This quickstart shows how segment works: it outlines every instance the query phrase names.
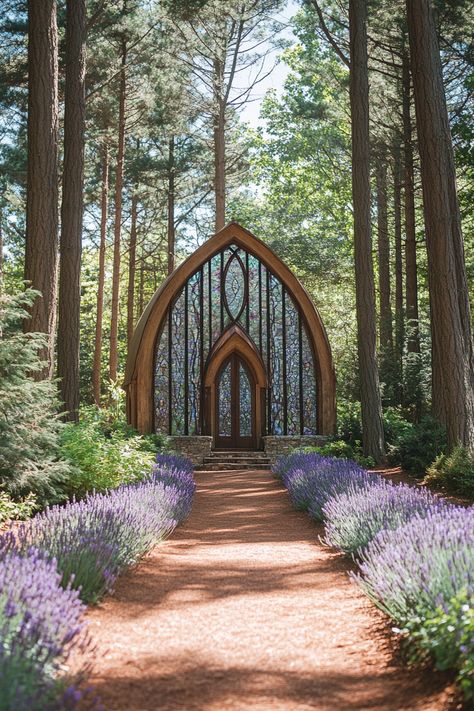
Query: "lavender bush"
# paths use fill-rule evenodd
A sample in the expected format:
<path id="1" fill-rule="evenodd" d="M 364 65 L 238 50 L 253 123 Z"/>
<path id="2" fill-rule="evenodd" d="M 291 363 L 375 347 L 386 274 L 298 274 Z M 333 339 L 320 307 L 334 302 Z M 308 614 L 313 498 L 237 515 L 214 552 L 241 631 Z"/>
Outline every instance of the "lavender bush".
<path id="1" fill-rule="evenodd" d="M 350 485 L 355 489 L 365 487 L 377 480 L 376 475 L 370 474 L 352 460 L 343 460 L 330 457 L 324 457 L 315 453 L 296 453 L 285 458 L 290 461 L 279 460 L 275 466 L 274 471 L 282 480 L 289 492 L 292 501 L 295 507 L 301 509 L 306 509 L 312 518 L 319 520 L 323 520 L 323 507 L 330 498 L 346 491 Z"/>
<path id="2" fill-rule="evenodd" d="M 118 575 L 125 568 L 135 563 L 140 557 L 172 531 L 189 513 L 195 486 L 192 477 L 186 473 L 165 469 L 157 469 L 146 482 L 121 486 L 105 494 L 88 495 L 82 501 L 49 508 L 18 528 L 16 532 L 4 534 L 0 542 L 0 553 L 13 550 L 26 551 L 32 546 L 39 548 L 56 561 L 65 587 L 70 584 L 79 591 L 83 602 L 93 602 L 112 589 Z"/>
<path id="3" fill-rule="evenodd" d="M 404 484 L 395 485 L 379 477 L 379 480 L 361 488 L 351 483 L 346 491 L 330 498 L 323 507 L 323 516 L 325 520 L 325 543 L 345 553 L 360 553 L 380 531 L 396 529 L 408 522 L 415 515 L 422 517 L 445 508 L 446 503 L 427 490 L 414 488 Z"/>
<path id="4" fill-rule="evenodd" d="M 61 577 L 53 560 L 49 560 L 38 550 L 32 549 L 22 556 L 15 553 L 6 554 L 0 562 L 0 708 L 4 711 L 45 711 L 49 709 L 74 709 L 82 695 L 72 687 L 61 691 L 59 672 L 74 645 L 84 652 L 89 644 L 82 619 L 84 609 L 77 592 L 68 586 L 61 588 L 60 583 Z"/>
<path id="5" fill-rule="evenodd" d="M 187 458 L 176 454 L 158 453 L 156 457 L 156 462 L 159 467 L 175 470 L 192 475 L 193 471 L 193 463 Z"/>
<path id="6" fill-rule="evenodd" d="M 435 610 L 439 606 L 446 603 L 462 591 L 466 591 L 470 598 L 474 593 L 474 507 L 467 509 L 447 505 L 442 511 L 430 511 L 424 518 L 417 514 L 405 525 L 398 529 L 381 531 L 361 554 L 360 574 L 354 576 L 361 587 L 375 602 L 379 607 L 400 624 L 414 616 Z"/>

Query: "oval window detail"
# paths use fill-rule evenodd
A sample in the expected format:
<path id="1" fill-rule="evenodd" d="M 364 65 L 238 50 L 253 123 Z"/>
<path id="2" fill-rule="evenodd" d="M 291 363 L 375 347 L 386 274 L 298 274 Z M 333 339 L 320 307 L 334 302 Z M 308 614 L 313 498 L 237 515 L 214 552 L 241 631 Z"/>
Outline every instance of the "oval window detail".
<path id="1" fill-rule="evenodd" d="M 236 320 L 239 318 L 245 306 L 246 300 L 246 277 L 245 268 L 239 255 L 235 253 L 229 260 L 226 266 L 224 277 L 224 293 L 226 309 L 231 319 Z"/>

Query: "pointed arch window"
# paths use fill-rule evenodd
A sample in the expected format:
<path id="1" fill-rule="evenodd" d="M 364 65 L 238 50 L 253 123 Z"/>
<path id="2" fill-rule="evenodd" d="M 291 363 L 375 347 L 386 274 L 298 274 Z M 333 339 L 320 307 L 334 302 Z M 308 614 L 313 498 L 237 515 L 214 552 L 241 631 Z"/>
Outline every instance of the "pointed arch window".
<path id="1" fill-rule="evenodd" d="M 154 404 L 155 430 L 160 433 L 175 435 L 205 434 L 203 383 L 207 360 L 215 343 L 226 330 L 236 323 L 248 336 L 259 353 L 267 371 L 268 387 L 265 400 L 265 433 L 277 435 L 315 434 L 317 430 L 317 368 L 311 340 L 303 313 L 283 283 L 256 255 L 235 244 L 229 244 L 209 258 L 187 280 L 169 307 L 162 323 L 155 347 Z"/>

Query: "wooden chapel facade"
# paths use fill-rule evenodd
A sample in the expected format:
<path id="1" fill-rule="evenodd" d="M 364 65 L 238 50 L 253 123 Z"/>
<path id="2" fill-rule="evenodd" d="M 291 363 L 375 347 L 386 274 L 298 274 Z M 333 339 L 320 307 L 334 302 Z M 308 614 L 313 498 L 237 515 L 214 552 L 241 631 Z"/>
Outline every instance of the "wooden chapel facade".
<path id="1" fill-rule="evenodd" d="M 285 448 L 285 443 L 308 443 L 335 432 L 335 379 L 330 347 L 322 321 L 309 295 L 295 276 L 267 245 L 236 223 L 230 223 L 207 241 L 182 263 L 164 282 L 151 299 L 135 329 L 128 356 L 125 381 L 128 421 L 142 433 L 157 432 L 173 437 L 177 448 L 199 461 L 210 448 L 253 450 L 267 448 L 271 440 L 274 451 Z"/>

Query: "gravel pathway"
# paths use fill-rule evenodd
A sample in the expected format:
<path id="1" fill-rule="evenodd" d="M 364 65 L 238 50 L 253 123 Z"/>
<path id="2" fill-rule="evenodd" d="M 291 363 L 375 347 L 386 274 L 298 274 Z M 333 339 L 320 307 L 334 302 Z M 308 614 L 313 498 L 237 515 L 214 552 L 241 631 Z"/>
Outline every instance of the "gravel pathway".
<path id="1" fill-rule="evenodd" d="M 371 709 L 375 711 L 440 711 L 447 707 L 449 693 L 443 689 L 443 679 L 432 673 L 410 672 L 399 666 L 387 646 L 386 621 L 347 578 L 348 562 L 317 542 L 321 530 L 303 514 L 292 510 L 286 491 L 265 472 L 199 472 L 197 493 L 191 518 L 163 545 L 155 549 L 142 563 L 119 580 L 115 593 L 88 614 L 98 650 L 92 682 L 108 711 L 239 711 L 249 709 L 283 711 Z"/>

